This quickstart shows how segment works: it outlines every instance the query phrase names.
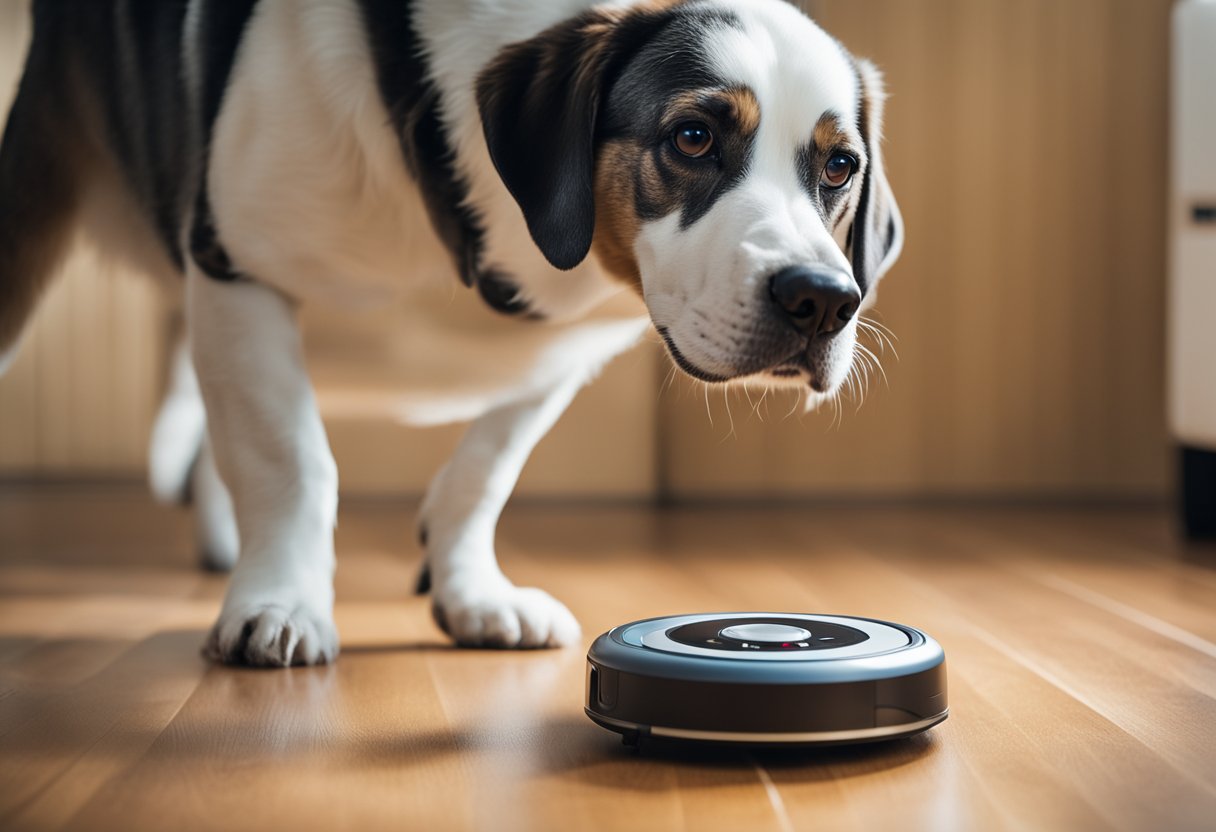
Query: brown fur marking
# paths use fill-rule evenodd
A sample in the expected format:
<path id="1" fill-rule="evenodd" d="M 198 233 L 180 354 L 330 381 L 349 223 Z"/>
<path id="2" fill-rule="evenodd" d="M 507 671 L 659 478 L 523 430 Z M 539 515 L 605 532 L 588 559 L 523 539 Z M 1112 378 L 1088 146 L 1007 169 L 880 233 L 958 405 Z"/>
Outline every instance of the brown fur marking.
<path id="1" fill-rule="evenodd" d="M 821 116 L 814 129 L 813 138 L 815 148 L 819 151 L 826 152 L 838 147 L 850 147 L 857 143 L 845 129 L 838 114 L 828 111 Z"/>
<path id="2" fill-rule="evenodd" d="M 739 130 L 746 136 L 754 134 L 759 127 L 761 115 L 759 103 L 752 90 L 746 87 L 735 87 L 722 92 L 722 97 L 728 100 L 732 106 L 732 117 Z"/>
<path id="3" fill-rule="evenodd" d="M 625 281 L 641 294 L 641 275 L 634 251 L 634 244 L 640 225 L 636 210 L 633 190 L 641 155 L 640 149 L 633 142 L 615 141 L 607 143 L 601 148 L 597 165 L 595 185 L 596 201 L 596 228 L 592 249 L 605 269 L 614 276 Z"/>
<path id="4" fill-rule="evenodd" d="M 760 105 L 753 92 L 749 88 L 740 86 L 723 89 L 714 88 L 689 90 L 673 98 L 666 108 L 665 120 L 672 126 L 680 121 L 698 117 L 703 113 L 710 116 L 709 121 L 719 126 L 735 129 L 745 137 L 749 137 L 758 129 L 760 121 Z M 720 124 L 715 116 L 719 116 L 728 123 Z"/>
<path id="5" fill-rule="evenodd" d="M 681 208 L 679 191 L 664 184 L 653 155 L 632 141 L 614 140 L 606 143 L 599 149 L 595 181 L 596 203 L 596 227 L 593 250 L 606 270 L 641 291 L 640 271 L 634 252 L 634 243 L 641 225 L 636 206 L 639 195 L 650 209 L 664 216 Z M 673 98 L 667 105 L 664 121 L 673 127 L 681 121 L 702 116 L 714 125 L 715 141 L 746 140 L 757 131 L 760 121 L 760 107 L 754 93 L 746 87 L 691 90 Z M 728 138 L 722 131 L 731 131 L 734 135 Z"/>

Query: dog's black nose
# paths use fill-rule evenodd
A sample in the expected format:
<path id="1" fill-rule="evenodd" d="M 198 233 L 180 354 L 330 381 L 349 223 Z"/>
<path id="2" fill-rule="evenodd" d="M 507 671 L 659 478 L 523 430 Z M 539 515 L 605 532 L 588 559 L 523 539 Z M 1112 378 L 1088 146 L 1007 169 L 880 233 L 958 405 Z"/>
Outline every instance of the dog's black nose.
<path id="1" fill-rule="evenodd" d="M 861 302 L 860 292 L 851 276 L 846 272 L 825 266 L 790 266 L 774 274 L 770 281 L 770 293 L 776 303 L 799 330 L 810 336 L 835 332 L 845 326 L 858 310 Z"/>

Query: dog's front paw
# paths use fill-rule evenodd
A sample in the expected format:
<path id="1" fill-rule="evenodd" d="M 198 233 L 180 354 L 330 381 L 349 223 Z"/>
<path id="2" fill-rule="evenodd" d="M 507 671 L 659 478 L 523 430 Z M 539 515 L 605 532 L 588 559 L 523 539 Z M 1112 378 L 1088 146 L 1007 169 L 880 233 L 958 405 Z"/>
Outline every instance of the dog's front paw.
<path id="1" fill-rule="evenodd" d="M 280 667 L 323 664 L 333 661 L 338 656 L 339 640 L 331 612 L 286 594 L 280 597 L 276 594 L 259 600 L 225 604 L 224 609 L 209 635 L 203 649 L 204 657 L 229 664 L 263 667 Z"/>
<path id="2" fill-rule="evenodd" d="M 576 619 L 564 605 L 547 593 L 537 588 L 517 587 L 504 580 L 492 582 L 473 582 L 440 588 L 435 594 L 432 610 L 436 622 L 458 645 L 472 647 L 520 648 L 546 648 L 567 646 L 576 643 L 580 637 L 580 628 Z"/>

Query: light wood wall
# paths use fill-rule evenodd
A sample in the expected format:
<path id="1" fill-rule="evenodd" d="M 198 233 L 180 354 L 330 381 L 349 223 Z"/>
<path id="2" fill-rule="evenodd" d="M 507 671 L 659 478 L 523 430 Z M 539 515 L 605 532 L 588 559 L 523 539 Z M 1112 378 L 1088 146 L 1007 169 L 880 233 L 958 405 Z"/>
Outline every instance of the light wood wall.
<path id="1" fill-rule="evenodd" d="M 878 318 L 897 333 L 899 357 L 884 356 L 889 388 L 878 378 L 860 412 L 847 405 L 837 426 L 829 413 L 784 417 L 793 402 L 773 395 L 755 409 L 742 393 L 709 393 L 681 379 L 661 386 L 665 371 L 651 346 L 612 367 L 539 448 L 520 489 L 533 494 L 641 496 L 892 495 L 1139 496 L 1164 494 L 1168 471 L 1163 412 L 1163 332 L 1167 0 L 819 0 L 807 4 L 821 22 L 855 52 L 876 59 L 889 78 L 887 159 L 909 232 L 904 258 L 882 285 Z M 0 384 L 0 476 L 95 473 L 138 474 L 161 376 L 166 332 L 164 307 L 149 284 L 123 273 L 98 281 L 96 265 L 79 259 L 45 303 L 19 362 Z M 346 490 L 366 493 L 416 493 L 441 462 L 460 430 L 406 431 L 373 412 L 328 419 Z M 0 95 L 6 102 L 26 37 L 24 3 L 0 3 Z"/>
<path id="2" fill-rule="evenodd" d="M 1163 410 L 1163 330 L 1168 22 L 1170 0 L 819 0 L 808 4 L 815 17 L 855 53 L 875 59 L 888 78 L 887 156 L 890 178 L 907 221 L 907 244 L 903 258 L 882 284 L 876 317 L 897 333 L 899 358 L 883 356 L 889 387 L 879 378 L 859 413 L 847 405 L 836 427 L 831 413 L 785 419 L 790 400 L 768 401 L 755 415 L 744 396 L 732 395 L 733 437 L 722 393 L 711 390 L 712 426 L 700 390 L 682 382 L 662 399 L 664 488 L 675 494 L 1159 495 L 1164 492 L 1168 468 Z"/>

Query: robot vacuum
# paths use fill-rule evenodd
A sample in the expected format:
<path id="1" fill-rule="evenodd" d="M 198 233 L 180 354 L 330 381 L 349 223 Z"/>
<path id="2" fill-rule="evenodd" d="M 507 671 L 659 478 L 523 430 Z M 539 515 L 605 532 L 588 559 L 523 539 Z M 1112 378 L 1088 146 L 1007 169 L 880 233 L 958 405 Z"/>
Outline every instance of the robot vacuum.
<path id="1" fill-rule="evenodd" d="M 588 654 L 586 713 L 596 723 L 621 735 L 628 746 L 647 738 L 756 745 L 825 745 L 879 741 L 911 736 L 941 723 L 948 716 L 945 656 L 938 642 L 913 627 L 871 619 L 831 615 L 780 613 L 716 613 L 652 618 L 617 627 L 595 639 Z"/>

